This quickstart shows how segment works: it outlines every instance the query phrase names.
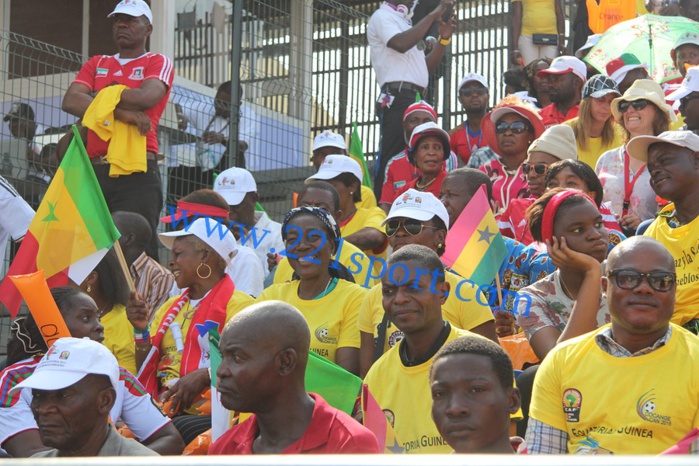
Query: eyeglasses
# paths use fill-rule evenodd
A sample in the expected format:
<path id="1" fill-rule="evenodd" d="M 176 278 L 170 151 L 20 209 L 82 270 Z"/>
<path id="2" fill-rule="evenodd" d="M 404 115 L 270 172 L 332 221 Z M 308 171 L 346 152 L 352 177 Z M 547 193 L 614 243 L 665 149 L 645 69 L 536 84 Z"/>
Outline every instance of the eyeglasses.
<path id="1" fill-rule="evenodd" d="M 459 90 L 459 95 L 461 96 L 470 97 L 474 95 L 479 96 L 483 96 L 487 94 L 489 90 L 482 88 L 463 88 Z"/>
<path id="2" fill-rule="evenodd" d="M 548 169 L 548 165 L 544 163 L 532 164 L 526 163 L 522 163 L 522 170 L 525 175 L 529 174 L 532 168 L 537 175 L 544 175 Z"/>
<path id="3" fill-rule="evenodd" d="M 623 101 L 618 104 L 618 111 L 623 114 L 628 110 L 631 105 L 636 111 L 640 111 L 644 109 L 650 102 L 645 99 L 640 99 L 633 101 Z"/>
<path id="4" fill-rule="evenodd" d="M 422 224 L 423 222 L 413 219 L 406 219 L 404 220 L 389 220 L 386 225 L 386 232 L 387 236 L 392 237 L 397 234 L 398 231 L 402 226 L 408 234 L 412 236 L 416 236 L 420 234 L 424 228 L 438 229 L 436 227 Z"/>
<path id="5" fill-rule="evenodd" d="M 517 121 L 509 123 L 504 121 L 499 121 L 495 127 L 495 133 L 500 134 L 506 133 L 509 129 L 513 134 L 521 134 L 528 130 L 527 124 L 521 121 Z"/>
<path id="6" fill-rule="evenodd" d="M 679 98 L 680 106 L 685 106 L 692 100 L 699 98 L 699 93 L 692 93 L 688 95 L 680 99 Z"/>
<path id="7" fill-rule="evenodd" d="M 648 273 L 644 273 L 631 269 L 621 269 L 608 272 L 608 277 L 615 277 L 615 283 L 619 288 L 627 290 L 633 290 L 639 286 L 643 277 L 647 280 L 652 289 L 659 292 L 667 292 L 671 290 L 676 280 L 676 273 L 661 271 L 653 271 Z"/>

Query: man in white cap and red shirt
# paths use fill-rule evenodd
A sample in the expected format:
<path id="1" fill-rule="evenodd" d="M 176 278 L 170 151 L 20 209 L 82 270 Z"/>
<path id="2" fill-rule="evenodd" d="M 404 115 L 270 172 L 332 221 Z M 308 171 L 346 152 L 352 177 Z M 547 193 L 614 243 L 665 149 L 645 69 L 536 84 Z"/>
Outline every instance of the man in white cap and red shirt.
<path id="1" fill-rule="evenodd" d="M 579 105 L 582 89 L 587 79 L 587 69 L 585 63 L 573 56 L 561 56 L 554 59 L 549 68 L 538 72 L 537 77 L 548 79 L 549 89 L 549 95 L 552 103 L 540 110 L 540 115 L 545 126 L 549 126 L 562 123 L 578 116 Z"/>
<path id="2" fill-rule="evenodd" d="M 617 58 L 607 63 L 606 68 L 606 74 L 616 82 L 619 88 L 619 92 L 623 95 L 634 82 L 639 79 L 650 79 L 647 69 L 647 65 L 641 63 L 639 59 L 633 54 L 629 53 L 625 53 Z"/>
<path id="3" fill-rule="evenodd" d="M 469 73 L 460 80 L 458 90 L 458 98 L 463 107 L 466 117 L 465 121 L 450 131 L 450 148 L 462 159 L 463 165 L 467 163 L 472 153 L 479 148 L 486 145 L 482 135 L 480 124 L 488 109 L 489 89 L 486 79 L 478 73 Z"/>
<path id="4" fill-rule="evenodd" d="M 666 100 L 675 102 L 674 108 L 679 110 L 684 120 L 685 125 L 680 129 L 692 131 L 696 133 L 699 131 L 699 66 L 689 68 L 679 88 L 667 96 Z"/>
<path id="5" fill-rule="evenodd" d="M 148 5 L 142 0 L 122 0 L 108 16 L 112 21 L 112 36 L 118 51 L 117 55 L 98 55 L 91 58 L 81 69 L 64 96 L 62 110 L 83 119 L 94 98 L 94 94 L 116 84 L 124 85 L 128 88 L 122 92 L 114 110 L 114 119 L 137 127 L 140 134 L 146 137 L 145 153 L 118 153 L 109 155 L 136 166 L 144 162 L 145 171 L 137 168 L 131 173 L 115 177 L 109 176 L 113 166 L 106 159 L 111 141 L 104 141 L 92 130 L 88 131 L 86 148 L 110 211 L 129 211 L 139 213 L 147 219 L 153 232 L 147 251 L 149 256 L 158 259 L 158 245 L 156 228 L 163 201 L 162 185 L 157 160 L 158 149 L 157 126 L 168 100 L 174 76 L 172 61 L 163 55 L 146 52 L 146 43 L 152 32 L 152 14 Z"/>
<path id="6" fill-rule="evenodd" d="M 326 130 L 316 136 L 313 141 L 311 162 L 318 171 L 326 156 L 336 154 L 349 156 L 344 137 L 332 131 Z M 373 190 L 367 186 L 361 185 L 361 201 L 356 204 L 356 207 L 370 208 L 378 206 Z"/>
<path id="7" fill-rule="evenodd" d="M 255 207 L 259 199 L 256 182 L 251 173 L 245 169 L 234 167 L 223 171 L 218 175 L 214 184 L 214 191 L 221 195 L 229 205 L 229 219 L 243 228 L 245 237 L 241 239 L 240 228 L 234 227 L 230 229 L 236 236 L 239 245 L 253 250 L 259 259 L 264 269 L 265 278 L 269 275 L 268 260 L 268 254 L 275 254 L 284 250 L 285 246 L 281 234 L 281 224 L 270 219 L 264 211 L 256 211 Z"/>
<path id="8" fill-rule="evenodd" d="M 54 449 L 36 453 L 32 457 L 142 456 L 159 456 L 155 452 L 135 441 L 121 436 L 109 422 L 110 410 L 115 403 L 119 386 L 119 367 L 116 359 L 104 345 L 86 338 L 61 338 L 56 341 L 42 359 L 31 376 L 11 389 L 10 394 L 25 388 L 32 390 L 31 409 L 36 421 L 43 444 Z"/>
<path id="9" fill-rule="evenodd" d="M 437 113 L 431 105 L 424 101 L 412 103 L 404 112 L 402 129 L 406 148 L 392 157 L 386 165 L 384 180 L 379 205 L 387 214 L 399 191 L 407 184 L 419 177 L 419 170 L 409 161 L 408 150 L 412 133 L 417 126 L 427 123 L 437 123 Z M 452 151 L 446 162 L 446 170 L 450 171 L 459 167 L 457 155 Z"/>
<path id="10" fill-rule="evenodd" d="M 680 37 L 675 43 L 672 51 L 671 56 L 676 67 L 683 77 L 687 74 L 687 67 L 699 65 L 699 32 L 695 33 L 687 32 Z"/>

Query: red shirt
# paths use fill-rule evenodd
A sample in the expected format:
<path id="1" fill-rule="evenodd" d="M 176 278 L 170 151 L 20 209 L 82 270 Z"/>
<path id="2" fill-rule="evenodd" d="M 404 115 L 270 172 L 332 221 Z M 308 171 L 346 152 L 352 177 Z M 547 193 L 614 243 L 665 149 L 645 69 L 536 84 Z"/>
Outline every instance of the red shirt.
<path id="1" fill-rule="evenodd" d="M 92 91 L 99 91 L 111 85 L 118 84 L 124 85 L 131 89 L 140 88 L 143 82 L 148 79 L 157 79 L 165 83 L 167 87 L 167 92 L 159 102 L 153 107 L 143 112 L 151 119 L 152 127 L 146 137 L 147 141 L 147 151 L 157 153 L 158 145 L 156 128 L 167 103 L 174 76 L 172 61 L 163 55 L 148 52 L 140 57 L 133 59 L 122 66 L 115 56 L 102 55 L 93 57 L 81 68 L 74 82 L 87 86 Z M 87 151 L 90 158 L 106 156 L 109 142 L 103 141 L 92 131 L 88 129 L 87 146 Z"/>
<path id="2" fill-rule="evenodd" d="M 493 198 L 497 205 L 496 218 L 499 219 L 500 215 L 506 210 L 512 199 L 529 197 L 528 183 L 520 165 L 514 174 L 508 174 L 499 158 L 490 161 L 482 165 L 479 170 L 487 174 L 492 182 L 492 186 Z"/>
<path id="3" fill-rule="evenodd" d="M 429 192 L 439 199 L 439 196 L 442 183 L 447 174 L 447 171 L 442 170 L 431 184 L 425 189 L 418 189 L 416 186 L 418 178 L 413 179 L 397 191 L 395 198 L 397 199 L 398 197 L 409 189 L 416 189 L 423 192 Z"/>
<path id="4" fill-rule="evenodd" d="M 331 407 L 320 395 L 309 393 L 315 401 L 311 422 L 303 436 L 284 450 L 281 454 L 303 454 L 370 453 L 375 454 L 380 453 L 375 434 L 345 413 Z M 233 427 L 225 433 L 211 445 L 208 455 L 253 454 L 252 448 L 254 440 L 259 434 L 256 416 L 252 415 L 249 419 Z"/>
<path id="5" fill-rule="evenodd" d="M 416 167 L 410 163 L 406 149 L 390 159 L 386 165 L 384 181 L 379 202 L 390 204 L 396 199 L 397 192 L 409 182 L 419 177 L 419 173 Z"/>
<path id="6" fill-rule="evenodd" d="M 450 142 L 451 150 L 457 154 L 463 161 L 464 165 L 467 163 L 472 153 L 479 148 L 486 146 L 487 144 L 480 129 L 477 134 L 469 133 L 467 122 L 466 122 L 454 128 L 450 135 Z"/>
<path id="7" fill-rule="evenodd" d="M 562 114 L 558 109 L 555 103 L 551 103 L 551 104 L 541 109 L 539 113 L 543 121 L 543 124 L 547 127 L 552 125 L 559 124 L 572 119 L 578 116 L 579 109 L 579 105 L 576 105 L 570 109 L 566 114 Z"/>

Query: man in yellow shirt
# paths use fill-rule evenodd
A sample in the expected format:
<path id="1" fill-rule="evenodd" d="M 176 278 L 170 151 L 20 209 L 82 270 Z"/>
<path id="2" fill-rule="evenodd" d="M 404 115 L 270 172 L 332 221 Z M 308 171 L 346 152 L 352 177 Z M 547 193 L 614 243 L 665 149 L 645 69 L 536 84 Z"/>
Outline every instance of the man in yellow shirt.
<path id="1" fill-rule="evenodd" d="M 529 454 L 658 454 L 675 445 L 691 431 L 699 426 L 699 373 L 696 369 L 699 352 L 699 338 L 670 321 L 674 310 L 676 286 L 675 261 L 669 252 L 655 240 L 641 235 L 626 240 L 612 250 L 607 260 L 606 275 L 601 281 L 612 317 L 611 324 L 556 346 L 543 361 L 535 380 L 526 440 Z M 699 451 L 699 439 L 695 439 L 686 453 Z"/>

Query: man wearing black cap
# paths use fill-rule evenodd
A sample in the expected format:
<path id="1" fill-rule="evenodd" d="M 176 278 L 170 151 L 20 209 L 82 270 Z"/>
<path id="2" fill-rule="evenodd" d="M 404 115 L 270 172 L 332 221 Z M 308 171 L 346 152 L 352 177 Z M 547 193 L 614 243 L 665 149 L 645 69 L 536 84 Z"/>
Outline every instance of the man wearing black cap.
<path id="1" fill-rule="evenodd" d="M 150 257 L 157 258 L 158 247 L 156 229 L 163 202 L 161 181 L 157 163 L 158 144 L 156 129 L 167 102 L 174 75 L 172 62 L 166 56 L 146 52 L 146 42 L 152 31 L 152 12 L 144 0 L 122 0 L 108 16 L 112 21 L 113 40 L 119 53 L 113 56 L 101 55 L 93 57 L 83 66 L 65 94 L 62 107 L 66 112 L 82 118 L 93 101 L 94 94 L 114 85 L 123 85 L 127 87 L 121 94 L 114 110 L 114 119 L 137 127 L 140 134 L 146 137 L 146 153 L 125 153 L 109 154 L 136 166 L 145 161 L 144 169 L 135 168 L 132 173 L 114 177 L 109 175 L 113 165 L 106 160 L 110 142 L 102 140 L 94 131 L 88 131 L 86 148 L 110 211 L 129 211 L 142 214 L 148 221 L 154 233 L 146 251 Z"/>

